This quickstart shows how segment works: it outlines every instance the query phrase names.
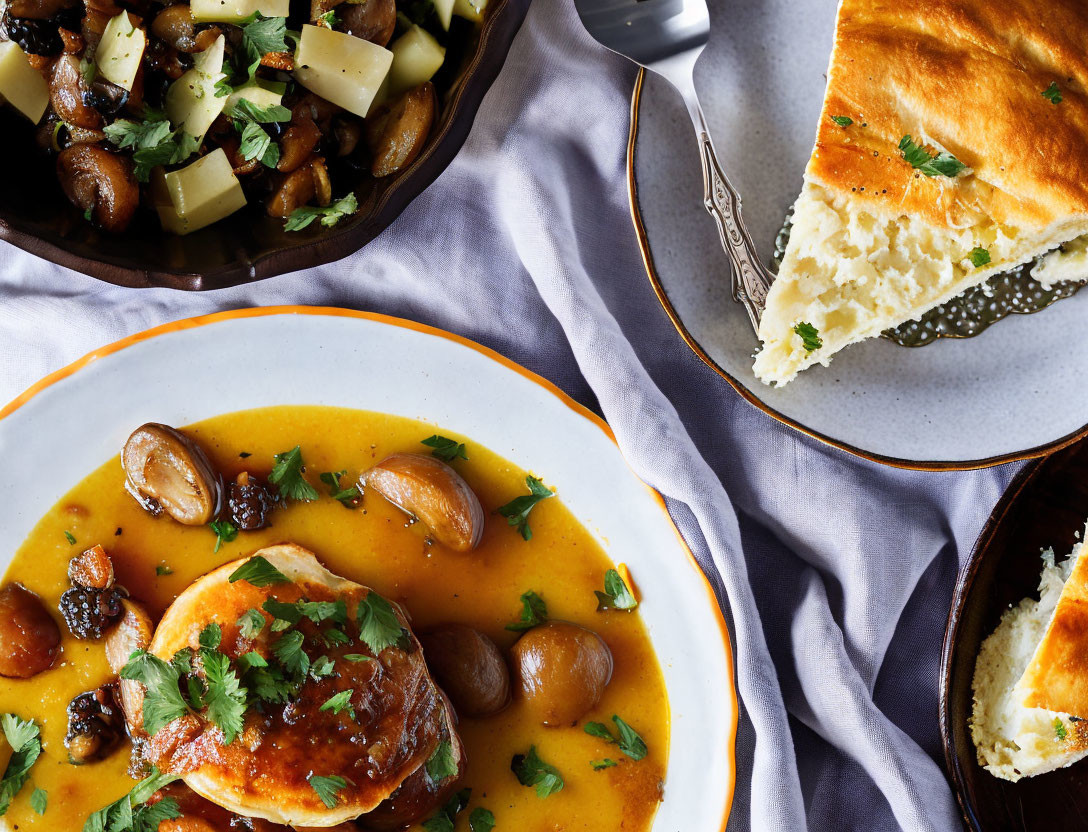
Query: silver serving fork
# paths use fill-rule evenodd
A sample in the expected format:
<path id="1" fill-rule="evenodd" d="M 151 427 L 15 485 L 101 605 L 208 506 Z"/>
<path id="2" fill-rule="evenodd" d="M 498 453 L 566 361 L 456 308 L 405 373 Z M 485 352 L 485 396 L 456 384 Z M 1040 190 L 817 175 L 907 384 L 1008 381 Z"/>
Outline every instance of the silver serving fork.
<path id="1" fill-rule="evenodd" d="M 734 300 L 743 305 L 756 331 L 774 275 L 760 261 L 750 236 L 741 219 L 741 198 L 724 173 L 718 161 L 695 89 L 693 75 L 696 62 L 708 41 L 710 28 L 706 0 L 575 0 L 577 11 L 588 32 L 601 44 L 667 79 L 683 96 L 697 133 L 704 177 L 704 205 L 717 224 L 721 240 L 732 266 L 732 291 Z"/>

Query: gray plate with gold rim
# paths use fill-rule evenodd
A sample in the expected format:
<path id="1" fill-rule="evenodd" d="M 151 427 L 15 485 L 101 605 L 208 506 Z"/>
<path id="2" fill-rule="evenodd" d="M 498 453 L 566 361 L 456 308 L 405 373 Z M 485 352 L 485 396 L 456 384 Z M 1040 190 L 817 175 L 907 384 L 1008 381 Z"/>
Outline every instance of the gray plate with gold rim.
<path id="1" fill-rule="evenodd" d="M 813 367 L 782 390 L 765 386 L 751 374 L 752 356 L 758 346 L 742 308 L 731 300 L 727 262 L 715 228 L 702 206 L 702 184 L 698 150 L 681 100 L 662 79 L 648 75 L 634 95 L 629 172 L 635 218 L 650 278 L 668 314 L 691 348 L 751 403 L 780 421 L 845 450 L 897 466 L 943 470 L 978 467 L 1047 454 L 1088 432 L 1088 386 L 1081 383 L 1088 365 L 1088 339 L 1076 337 L 1088 315 L 1088 291 L 1063 300 L 1034 315 L 1010 315 L 971 339 L 943 338 L 921 349 L 906 349 L 882 338 L 851 347 L 836 356 L 830 367 Z M 744 218 L 763 257 L 769 262 L 784 219 L 801 186 L 820 111 L 837 4 L 820 0 L 766 0 L 740 5 L 710 0 L 712 36 L 696 71 L 696 83 L 723 165 L 744 198 Z"/>

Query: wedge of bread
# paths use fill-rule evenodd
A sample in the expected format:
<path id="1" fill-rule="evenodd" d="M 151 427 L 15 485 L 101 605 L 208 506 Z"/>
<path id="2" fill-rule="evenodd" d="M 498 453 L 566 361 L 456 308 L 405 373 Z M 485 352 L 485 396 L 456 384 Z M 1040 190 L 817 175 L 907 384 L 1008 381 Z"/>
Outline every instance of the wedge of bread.
<path id="1" fill-rule="evenodd" d="M 1088 233 L 1088 11 L 1084 0 L 1002 0 L 940 0 L 914 5 L 888 0 L 842 0 L 817 138 L 794 214 L 792 234 L 759 327 L 762 345 L 753 369 L 763 382 L 785 384 L 811 364 L 828 362 L 835 352 L 920 315 L 995 274 L 1030 261 Z M 1041 282 L 1088 275 L 1072 257 L 1056 268 L 1035 271 Z"/>
<path id="2" fill-rule="evenodd" d="M 974 700 L 969 726 L 980 764 L 996 777 L 1013 781 L 1059 769 L 1088 756 L 1088 724 L 1063 711 L 1026 704 L 1028 692 L 1021 684 L 1024 672 L 1038 652 L 1072 575 L 1079 568 L 1088 572 L 1088 557 L 1081 562 L 1083 543 L 1077 545 L 1067 559 L 1057 564 L 1052 549 L 1044 552 L 1038 599 L 1026 598 L 1004 613 L 997 628 L 981 645 L 972 683 Z"/>

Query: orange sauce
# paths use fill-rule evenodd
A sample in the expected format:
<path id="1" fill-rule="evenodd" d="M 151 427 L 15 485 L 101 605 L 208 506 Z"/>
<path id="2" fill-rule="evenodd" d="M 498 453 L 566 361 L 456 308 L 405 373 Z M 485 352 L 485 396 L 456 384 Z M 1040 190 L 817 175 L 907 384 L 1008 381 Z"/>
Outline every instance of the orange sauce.
<path id="1" fill-rule="evenodd" d="M 505 650 L 517 639 L 504 625 L 519 619 L 521 593 L 533 589 L 545 598 L 551 618 L 575 621 L 600 633 L 613 652 L 616 670 L 599 706 L 576 727 L 547 729 L 532 719 L 518 700 L 498 716 L 459 722 L 470 762 L 463 784 L 473 790 L 469 807 L 459 818 L 457 830 L 467 829 L 470 809 L 483 805 L 494 813 L 497 829 L 524 832 L 649 830 L 661 796 L 669 743 L 668 701 L 660 668 L 639 613 L 597 612 L 594 590 L 602 588 L 604 572 L 614 566 L 595 539 L 557 498 L 542 501 L 530 514 L 533 540 L 526 542 L 494 510 L 525 491 L 525 472 L 465 436 L 469 459 L 453 463 L 476 493 L 489 516 L 482 543 L 473 553 L 458 554 L 426 541 L 424 530 L 376 494 L 366 494 L 362 507 L 351 511 L 329 497 L 317 474 L 347 469 L 347 483 L 368 467 L 395 451 L 427 452 L 420 440 L 436 432 L 434 425 L 391 415 L 335 408 L 288 406 L 218 416 L 187 428 L 227 478 L 245 469 L 265 477 L 276 454 L 301 443 L 308 479 L 323 495 L 316 503 L 293 503 L 272 515 L 272 527 L 240 535 L 214 552 L 216 537 L 207 527 L 193 528 L 147 515 L 123 489 L 123 472 L 116 456 L 77 485 L 41 519 L 8 568 L 5 581 L 20 581 L 44 600 L 62 625 L 62 651 L 51 669 L 29 680 L 0 679 L 0 710 L 36 720 L 42 728 L 43 752 L 24 787 L 0 822 L 0 830 L 34 829 L 79 832 L 88 814 L 131 790 L 127 744 L 99 763 L 71 766 L 63 742 L 67 703 L 76 695 L 111 680 L 101 643 L 74 640 L 61 621 L 56 605 L 69 584 L 66 573 L 68 559 L 98 542 L 112 555 L 119 581 L 157 617 L 194 579 L 221 564 L 269 544 L 291 541 L 312 550 L 331 571 L 359 582 L 406 606 L 417 629 L 448 621 L 464 622 L 487 633 Z M 519 783 L 509 768 L 512 756 L 532 746 L 564 775 L 565 789 L 543 800 Z M 618 714 L 644 737 L 650 753 L 638 763 L 582 730 L 586 720 L 611 724 L 611 715 Z M 35 786 L 47 790 L 50 802 L 45 816 L 35 815 L 28 802 Z M 591 760 L 614 759 L 618 765 L 595 772 Z M 547 470 L 532 472 L 548 482 Z"/>

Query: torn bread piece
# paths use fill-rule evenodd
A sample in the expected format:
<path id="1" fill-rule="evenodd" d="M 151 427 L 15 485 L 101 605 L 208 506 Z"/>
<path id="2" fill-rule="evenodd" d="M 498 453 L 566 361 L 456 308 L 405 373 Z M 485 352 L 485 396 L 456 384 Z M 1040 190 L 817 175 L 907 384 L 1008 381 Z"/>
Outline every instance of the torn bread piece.
<path id="1" fill-rule="evenodd" d="M 836 351 L 916 317 L 996 274 L 1028 262 L 1088 233 L 1088 93 L 1088 5 L 1081 0 L 1051 0 L 1043 10 L 1034 0 L 939 0 L 912 7 L 888 0 L 842 0 L 817 138 L 794 213 L 791 237 L 760 324 L 755 373 L 763 382 L 785 384 L 809 365 L 828 362 Z M 1043 266 L 1034 275 L 1043 283 L 1066 278 L 1075 269 L 1063 268 L 1059 277 Z"/>
<path id="2" fill-rule="evenodd" d="M 1082 577 L 1088 567 L 1088 559 L 1079 560 L 1084 544 L 1080 542 L 1065 561 L 1056 564 L 1053 550 L 1043 552 L 1043 568 L 1039 585 L 1039 599 L 1026 598 L 1005 612 L 997 628 L 981 645 L 972 683 L 974 701 L 969 727 L 980 765 L 996 777 L 1013 782 L 1068 766 L 1088 755 L 1088 722 L 1081 721 L 1067 712 L 1026 704 L 1027 692 L 1022 685 L 1022 677 L 1041 644 L 1063 596 L 1063 587 L 1067 587 L 1079 566 Z"/>

